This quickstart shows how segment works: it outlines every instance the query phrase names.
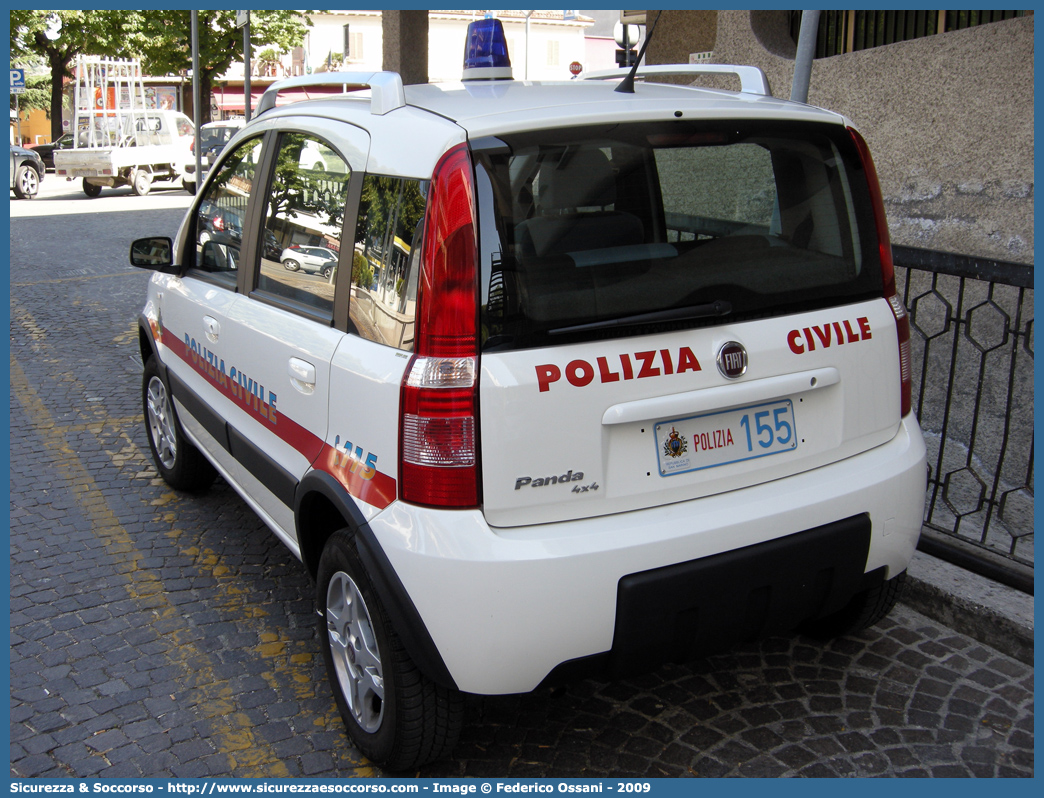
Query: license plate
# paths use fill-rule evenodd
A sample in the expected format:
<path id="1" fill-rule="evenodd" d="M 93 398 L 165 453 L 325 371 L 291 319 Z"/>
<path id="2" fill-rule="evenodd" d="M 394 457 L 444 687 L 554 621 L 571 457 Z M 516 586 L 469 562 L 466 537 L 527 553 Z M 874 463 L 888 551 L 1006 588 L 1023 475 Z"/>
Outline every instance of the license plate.
<path id="1" fill-rule="evenodd" d="M 797 438 L 792 401 L 782 400 L 738 409 L 705 414 L 662 422 L 655 426 L 659 471 L 662 477 L 720 466 L 792 451 L 797 448 Z"/>

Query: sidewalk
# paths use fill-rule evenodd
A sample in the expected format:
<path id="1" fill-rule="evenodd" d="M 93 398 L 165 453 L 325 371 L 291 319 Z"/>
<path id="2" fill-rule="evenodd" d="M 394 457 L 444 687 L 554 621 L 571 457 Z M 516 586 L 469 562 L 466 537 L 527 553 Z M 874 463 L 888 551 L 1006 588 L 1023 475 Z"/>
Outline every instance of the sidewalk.
<path id="1" fill-rule="evenodd" d="M 1033 596 L 995 582 L 939 559 L 917 551 L 908 571 L 908 578 L 901 602 L 938 622 L 1031 666 L 1034 662 Z"/>

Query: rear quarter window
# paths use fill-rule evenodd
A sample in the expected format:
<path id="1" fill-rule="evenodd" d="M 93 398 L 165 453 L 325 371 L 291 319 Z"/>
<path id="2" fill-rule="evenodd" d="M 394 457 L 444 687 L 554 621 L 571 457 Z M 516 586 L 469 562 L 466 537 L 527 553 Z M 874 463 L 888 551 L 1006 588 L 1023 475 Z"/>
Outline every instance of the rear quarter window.
<path id="1" fill-rule="evenodd" d="M 351 331 L 361 337 L 406 351 L 413 350 L 419 266 L 428 181 L 376 175 L 366 175 L 364 179 L 353 254 L 351 295 L 349 317 Z"/>

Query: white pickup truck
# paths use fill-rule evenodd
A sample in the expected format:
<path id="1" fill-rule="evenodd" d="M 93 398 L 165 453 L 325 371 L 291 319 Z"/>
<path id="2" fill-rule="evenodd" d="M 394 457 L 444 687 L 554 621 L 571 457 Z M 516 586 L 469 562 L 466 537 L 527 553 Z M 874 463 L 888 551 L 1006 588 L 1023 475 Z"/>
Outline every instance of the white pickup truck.
<path id="1" fill-rule="evenodd" d="M 191 147 L 194 136 L 194 127 L 190 119 L 179 111 L 151 110 L 123 117 L 117 125 L 114 119 L 111 127 L 105 128 L 105 119 L 96 120 L 94 131 L 84 130 L 78 132 L 76 148 L 54 152 L 56 175 L 67 179 L 82 178 L 83 191 L 89 197 L 97 197 L 104 186 L 114 187 L 130 185 L 136 194 L 143 196 L 148 193 L 154 180 L 172 181 L 183 178 L 194 159 Z"/>

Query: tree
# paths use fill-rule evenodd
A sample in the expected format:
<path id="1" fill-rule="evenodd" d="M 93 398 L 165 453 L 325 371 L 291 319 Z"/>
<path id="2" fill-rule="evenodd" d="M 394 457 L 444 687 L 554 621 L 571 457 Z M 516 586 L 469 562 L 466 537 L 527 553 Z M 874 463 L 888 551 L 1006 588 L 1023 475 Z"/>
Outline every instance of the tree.
<path id="1" fill-rule="evenodd" d="M 266 48 L 256 55 L 254 66 L 256 70 L 254 73 L 263 76 L 274 75 L 281 64 L 280 57 L 280 53 L 274 48 Z"/>
<path id="2" fill-rule="evenodd" d="M 384 253 L 388 252 L 395 236 L 411 237 L 424 215 L 426 204 L 416 181 L 406 181 L 395 178 L 367 175 L 364 181 L 357 224 L 356 241 L 365 241 L 364 246 L 367 256 L 372 245 L 376 245 Z"/>
<path id="3" fill-rule="evenodd" d="M 175 74 L 192 68 L 191 35 L 191 12 L 187 10 L 149 10 L 139 12 L 141 20 L 143 66 L 148 74 Z M 236 12 L 232 10 L 198 10 L 200 96 L 204 99 L 199 110 L 201 123 L 210 122 L 210 97 L 214 77 L 224 74 L 233 62 L 242 60 L 242 30 L 236 27 Z M 311 20 L 294 10 L 255 10 L 250 12 L 251 46 L 255 48 L 272 46 L 281 51 L 287 51 L 301 44 Z"/>
<path id="4" fill-rule="evenodd" d="M 118 57 L 128 57 L 128 46 L 133 47 L 138 21 L 136 12 L 124 10 L 69 10 L 47 11 L 12 9 L 10 13 L 11 59 L 13 65 L 42 58 L 50 69 L 50 114 L 52 140 L 62 136 L 62 107 L 64 96 L 63 89 L 65 79 L 74 77 L 69 66 L 79 54 Z"/>
<path id="5" fill-rule="evenodd" d="M 50 76 L 31 76 L 26 74 L 26 91 L 20 95 L 11 95 L 11 108 L 15 108 L 15 98 L 18 97 L 18 107 L 23 112 L 31 110 L 44 110 L 51 119 L 51 104 L 52 94 Z"/>

